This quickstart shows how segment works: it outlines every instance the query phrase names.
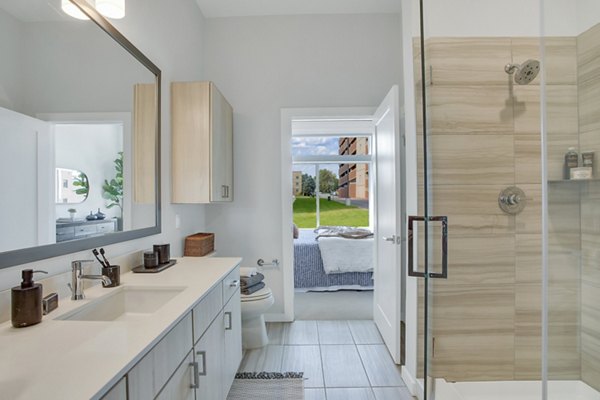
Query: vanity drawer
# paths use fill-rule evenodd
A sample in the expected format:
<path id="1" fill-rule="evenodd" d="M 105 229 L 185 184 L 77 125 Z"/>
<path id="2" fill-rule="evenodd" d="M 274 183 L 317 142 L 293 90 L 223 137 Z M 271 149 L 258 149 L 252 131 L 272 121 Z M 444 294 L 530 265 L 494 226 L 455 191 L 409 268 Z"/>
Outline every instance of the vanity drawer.
<path id="1" fill-rule="evenodd" d="M 73 239 L 75 236 L 75 228 L 73 227 L 62 227 L 56 229 L 56 238 L 57 242 L 69 240 Z"/>
<path id="2" fill-rule="evenodd" d="M 219 313 L 223 307 L 222 297 L 222 288 L 221 284 L 219 284 L 195 306 L 193 310 L 194 342 L 195 343 L 200 339 L 211 323 Z"/>
<path id="3" fill-rule="evenodd" d="M 226 304 L 233 294 L 239 291 L 240 285 L 240 270 L 238 265 L 224 278 L 222 282 L 223 288 L 223 304 Z"/>
<path id="4" fill-rule="evenodd" d="M 115 227 L 113 222 L 106 222 L 108 223 L 104 223 L 96 225 L 98 234 L 99 233 L 106 233 L 113 232 L 115 231 Z"/>
<path id="5" fill-rule="evenodd" d="M 78 226 L 74 227 L 75 231 L 75 236 L 83 236 L 97 233 L 96 226 L 94 225 L 85 225 L 83 226 Z"/>
<path id="6" fill-rule="evenodd" d="M 129 396 L 130 400 L 137 399 L 142 400 L 153 399 L 167 382 L 192 347 L 192 317 L 190 312 L 148 353 L 128 374 Z"/>

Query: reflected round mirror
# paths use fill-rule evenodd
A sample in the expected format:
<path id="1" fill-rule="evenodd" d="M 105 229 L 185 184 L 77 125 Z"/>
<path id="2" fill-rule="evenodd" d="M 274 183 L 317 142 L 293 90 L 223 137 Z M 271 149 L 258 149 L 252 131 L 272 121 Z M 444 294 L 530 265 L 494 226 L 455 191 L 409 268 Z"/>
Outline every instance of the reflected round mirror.
<path id="1" fill-rule="evenodd" d="M 57 204 L 74 204 L 83 203 L 88 198 L 89 192 L 89 181 L 87 175 L 79 170 L 63 168 L 56 168 L 56 183 L 55 187 L 56 201 Z"/>

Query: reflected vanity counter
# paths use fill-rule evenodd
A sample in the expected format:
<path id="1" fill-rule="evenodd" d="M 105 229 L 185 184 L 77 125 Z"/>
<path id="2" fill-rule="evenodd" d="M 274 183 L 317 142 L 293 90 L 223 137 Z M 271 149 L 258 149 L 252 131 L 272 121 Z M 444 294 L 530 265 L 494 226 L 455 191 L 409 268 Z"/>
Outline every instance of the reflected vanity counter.
<path id="1" fill-rule="evenodd" d="M 190 389 L 191 373 L 195 351 L 207 351 L 204 337 L 213 338 L 223 336 L 224 343 L 212 346 L 226 351 L 237 350 L 234 354 L 221 355 L 217 358 L 241 361 L 241 328 L 239 290 L 239 270 L 240 258 L 200 257 L 178 258 L 176 266 L 157 274 L 122 273 L 120 288 L 102 288 L 99 284 L 85 290 L 86 299 L 77 301 L 62 298 L 56 311 L 43 317 L 42 323 L 30 327 L 18 329 L 12 327 L 10 321 L 0 325 L 0 399 L 53 399 L 68 400 L 114 398 L 144 399 L 155 398 L 159 390 L 167 398 L 183 398 L 169 391 L 177 388 Z M 91 311 L 106 306 L 121 316 L 103 315 L 99 318 Z M 142 303 L 146 306 L 152 302 L 152 309 L 140 309 L 140 296 L 153 296 Z M 223 371 L 233 371 L 231 382 L 239 365 L 223 365 Z M 210 384 L 202 379 L 220 382 L 226 380 L 201 376 L 201 385 Z M 157 356 L 160 360 L 161 370 L 153 370 L 153 360 Z M 125 303 L 124 311 L 115 306 L 121 299 Z M 178 379 L 187 380 L 182 387 Z"/>
<path id="2" fill-rule="evenodd" d="M 108 233 L 117 232 L 117 219 L 112 219 L 110 220 L 95 220 L 89 221 L 85 220 L 62 223 L 56 222 L 56 243 L 76 239 L 98 236 Z"/>

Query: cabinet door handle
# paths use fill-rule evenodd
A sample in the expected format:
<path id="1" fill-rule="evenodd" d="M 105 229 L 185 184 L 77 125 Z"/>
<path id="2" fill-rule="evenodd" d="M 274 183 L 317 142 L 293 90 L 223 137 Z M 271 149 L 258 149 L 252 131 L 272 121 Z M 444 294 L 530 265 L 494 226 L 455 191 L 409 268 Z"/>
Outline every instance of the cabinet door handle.
<path id="1" fill-rule="evenodd" d="M 202 370 L 201 372 L 197 370 L 196 372 L 196 376 L 205 376 L 207 375 L 206 366 L 206 351 L 199 351 L 195 353 L 197 354 L 195 355 L 203 357 L 202 358 Z M 198 362 L 195 363 L 198 365 Z"/>
<path id="2" fill-rule="evenodd" d="M 198 370 L 199 370 L 198 362 L 193 362 L 189 365 L 193 367 L 193 380 L 192 378 L 193 383 L 190 386 L 190 388 L 194 389 L 198 389 L 199 387 L 199 374 Z"/>
<path id="3" fill-rule="evenodd" d="M 224 314 L 226 321 L 225 331 L 226 330 L 232 330 L 232 312 L 225 312 Z"/>
<path id="4" fill-rule="evenodd" d="M 230 287 L 235 288 L 239 287 L 240 285 L 240 281 L 238 280 L 234 280 L 230 282 Z"/>

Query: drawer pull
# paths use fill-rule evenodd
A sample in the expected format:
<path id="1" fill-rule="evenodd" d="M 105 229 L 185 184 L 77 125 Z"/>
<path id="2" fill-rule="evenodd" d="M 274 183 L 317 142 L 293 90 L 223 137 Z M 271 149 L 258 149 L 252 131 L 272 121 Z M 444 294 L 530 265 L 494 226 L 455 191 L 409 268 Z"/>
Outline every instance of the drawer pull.
<path id="1" fill-rule="evenodd" d="M 231 281 L 229 286 L 233 288 L 236 288 L 240 286 L 240 281 L 238 280 L 235 280 Z"/>
<path id="2" fill-rule="evenodd" d="M 198 362 L 193 362 L 189 365 L 193 367 L 193 382 L 190 386 L 190 388 L 194 389 L 198 389 L 200 387 L 199 382 L 199 374 L 198 370 L 199 370 Z"/>
<path id="3" fill-rule="evenodd" d="M 199 376 L 205 376 L 207 375 L 206 366 L 206 351 L 199 351 L 195 353 L 197 354 L 195 355 L 203 357 L 202 358 L 202 372 L 196 371 L 196 375 Z M 195 363 L 198 364 L 198 362 Z"/>
<path id="4" fill-rule="evenodd" d="M 232 330 L 232 312 L 225 312 L 224 315 L 226 322 L 225 326 L 225 330 Z"/>

